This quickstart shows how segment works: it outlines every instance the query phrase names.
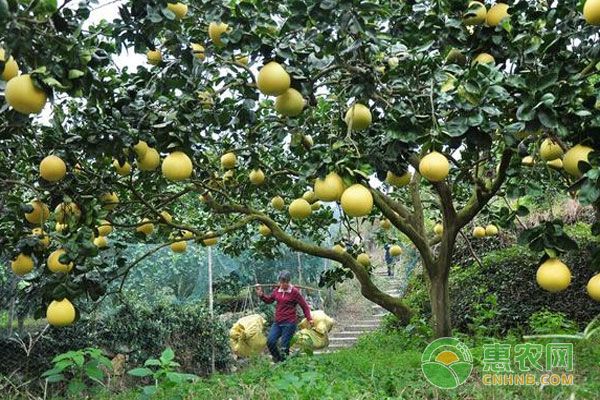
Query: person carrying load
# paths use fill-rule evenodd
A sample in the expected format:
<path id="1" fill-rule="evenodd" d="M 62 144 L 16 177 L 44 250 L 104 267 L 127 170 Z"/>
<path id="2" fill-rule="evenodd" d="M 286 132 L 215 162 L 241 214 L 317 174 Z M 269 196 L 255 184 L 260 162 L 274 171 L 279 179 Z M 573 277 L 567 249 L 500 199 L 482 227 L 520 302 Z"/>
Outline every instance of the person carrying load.
<path id="1" fill-rule="evenodd" d="M 275 287 L 270 295 L 265 295 L 262 288 L 257 285 L 255 289 L 257 294 L 262 301 L 268 304 L 276 302 L 275 315 L 274 322 L 270 330 L 267 341 L 268 348 L 275 362 L 283 361 L 289 354 L 290 342 L 297 328 L 296 305 L 300 306 L 308 322 L 312 326 L 313 322 L 308 304 L 298 289 L 290 283 L 291 278 L 289 271 L 281 271 L 278 276 L 279 285 Z M 278 346 L 278 341 L 281 337 L 281 353 Z"/>

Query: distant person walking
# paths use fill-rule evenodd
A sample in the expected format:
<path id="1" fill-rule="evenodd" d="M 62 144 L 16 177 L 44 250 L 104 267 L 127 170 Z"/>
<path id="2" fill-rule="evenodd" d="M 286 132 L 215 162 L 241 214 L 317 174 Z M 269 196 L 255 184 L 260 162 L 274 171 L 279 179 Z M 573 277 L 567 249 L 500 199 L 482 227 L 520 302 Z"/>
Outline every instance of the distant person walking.
<path id="1" fill-rule="evenodd" d="M 312 326 L 312 318 L 310 312 L 310 307 L 298 289 L 290 283 L 291 279 L 289 271 L 281 271 L 278 276 L 279 285 L 275 287 L 270 295 L 265 295 L 261 286 L 255 286 L 256 293 L 262 301 L 268 304 L 276 302 L 275 315 L 274 322 L 270 330 L 267 341 L 267 345 L 274 361 L 277 362 L 283 361 L 289 354 L 290 342 L 297 328 L 296 306 L 300 305 L 305 316 Z M 279 350 L 278 341 L 281 337 L 281 351 Z"/>
<path id="2" fill-rule="evenodd" d="M 384 246 L 385 253 L 384 256 L 387 267 L 387 273 L 389 277 L 393 277 L 393 258 L 390 253 L 390 245 L 386 243 Z"/>

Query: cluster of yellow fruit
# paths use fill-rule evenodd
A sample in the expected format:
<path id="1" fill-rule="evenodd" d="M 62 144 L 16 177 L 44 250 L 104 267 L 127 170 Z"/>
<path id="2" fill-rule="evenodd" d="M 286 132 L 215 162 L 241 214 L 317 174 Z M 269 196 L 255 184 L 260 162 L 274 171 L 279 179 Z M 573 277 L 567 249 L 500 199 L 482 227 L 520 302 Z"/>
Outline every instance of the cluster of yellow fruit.
<path id="1" fill-rule="evenodd" d="M 566 289 L 571 284 L 571 273 L 569 267 L 557 258 L 549 258 L 540 265 L 536 273 L 536 280 L 539 286 L 545 290 L 554 293 L 560 292 Z M 600 301 L 600 274 L 597 274 L 588 281 L 586 288 L 588 294 L 594 301 Z"/>
<path id="2" fill-rule="evenodd" d="M 504 18 L 509 18 L 510 16 L 508 12 L 509 6 L 504 3 L 497 3 L 491 6 L 489 10 L 487 10 L 484 4 L 478 1 L 471 1 L 468 5 L 467 12 L 464 14 L 463 19 L 464 24 L 469 26 L 485 24 L 490 27 L 495 27 L 501 23 Z"/>
<path id="3" fill-rule="evenodd" d="M 224 43 L 221 35 L 229 30 L 228 24 L 221 22 L 211 22 L 208 27 L 208 33 L 209 37 L 215 46 L 219 47 L 223 47 Z M 179 2 L 177 3 L 168 3 L 167 8 L 175 14 L 175 20 L 181 20 L 186 17 L 188 10 L 187 4 Z M 159 65 L 163 62 L 161 50 L 156 49 L 154 50 L 148 50 L 146 54 L 148 63 L 152 65 Z M 206 55 L 204 46 L 198 43 L 191 43 L 191 50 L 194 57 L 200 60 L 205 60 Z M 248 56 L 237 56 L 235 60 L 239 63 L 244 65 L 248 64 Z"/>
<path id="4" fill-rule="evenodd" d="M 479 226 L 474 227 L 472 235 L 476 238 L 482 238 L 486 237 L 495 236 L 497 235 L 499 230 L 498 229 L 495 225 L 491 224 L 490 224 L 485 227 L 486 228 Z"/>
<path id="5" fill-rule="evenodd" d="M 234 178 L 234 170 L 237 165 L 237 155 L 233 152 L 229 152 L 222 155 L 220 160 L 221 166 L 225 171 L 222 177 L 224 183 L 228 183 L 230 181 Z M 251 170 L 248 176 L 250 183 L 256 186 L 262 185 L 265 181 L 266 177 L 261 168 L 256 168 Z"/>
<path id="6" fill-rule="evenodd" d="M 264 94 L 268 96 L 276 96 L 275 103 L 275 110 L 281 115 L 289 117 L 294 117 L 301 114 L 305 106 L 305 101 L 300 92 L 290 87 L 291 81 L 290 77 L 286 70 L 277 62 L 271 61 L 261 68 L 256 79 L 258 89 Z"/>
<path id="7" fill-rule="evenodd" d="M 579 162 L 589 163 L 589 155 L 593 150 L 592 148 L 581 144 L 577 144 L 571 148 L 565 153 L 561 145 L 548 137 L 541 142 L 539 153 L 541 159 L 550 167 L 554 169 L 564 169 L 570 175 L 576 178 L 580 178 L 583 174 L 579 167 Z M 531 156 L 526 156 L 521 161 L 522 165 L 530 167 L 535 165 L 535 159 Z"/>
<path id="8" fill-rule="evenodd" d="M 0 58 L 4 63 L 4 68 L 0 77 L 7 82 L 5 89 L 5 97 L 6 101 L 13 109 L 22 114 L 36 114 L 40 113 L 46 104 L 47 100 L 47 95 L 45 91 L 37 86 L 29 74 L 18 75 L 19 71 L 19 66 L 12 56 L 6 59 L 5 49 L 0 48 Z"/>

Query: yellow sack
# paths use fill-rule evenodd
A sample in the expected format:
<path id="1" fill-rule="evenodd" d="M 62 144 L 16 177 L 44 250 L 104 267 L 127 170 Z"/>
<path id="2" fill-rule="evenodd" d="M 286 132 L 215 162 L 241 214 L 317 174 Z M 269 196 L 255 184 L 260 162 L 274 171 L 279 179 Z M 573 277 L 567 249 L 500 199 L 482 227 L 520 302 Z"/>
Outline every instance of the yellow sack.
<path id="1" fill-rule="evenodd" d="M 321 334 L 328 334 L 331 330 L 335 322 L 332 318 L 325 314 L 325 312 L 321 310 L 317 310 L 315 311 L 311 311 L 311 316 L 313 320 L 313 324 L 312 329 Z M 311 327 L 305 317 L 300 323 L 299 326 L 300 329 L 311 329 Z"/>
<path id="2" fill-rule="evenodd" d="M 267 340 L 264 331 L 265 318 L 258 314 L 252 314 L 238 320 L 232 327 L 229 333 L 230 341 L 230 345 L 234 353 L 239 356 L 248 357 L 262 352 L 266 345 Z"/>
<path id="3" fill-rule="evenodd" d="M 310 348 L 314 350 L 319 349 L 326 348 L 329 344 L 328 334 L 322 334 L 318 332 L 313 329 L 302 329 L 295 334 L 296 340 L 293 347 Z"/>

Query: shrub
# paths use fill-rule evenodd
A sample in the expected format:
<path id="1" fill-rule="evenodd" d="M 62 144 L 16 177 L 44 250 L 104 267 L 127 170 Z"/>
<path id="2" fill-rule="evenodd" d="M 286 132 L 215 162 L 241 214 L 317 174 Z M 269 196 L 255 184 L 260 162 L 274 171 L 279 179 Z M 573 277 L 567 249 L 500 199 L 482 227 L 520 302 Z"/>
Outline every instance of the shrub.
<path id="1" fill-rule="evenodd" d="M 553 312 L 546 310 L 542 310 L 532 314 L 528 321 L 529 327 L 534 334 L 573 334 L 578 332 L 579 330 L 577 323 L 566 318 L 565 314 L 561 312 Z"/>
<path id="2" fill-rule="evenodd" d="M 584 289 L 592 272 L 588 264 L 590 258 L 591 246 L 597 239 L 592 236 L 589 225 L 579 223 L 565 228 L 579 244 L 580 250 L 568 253 L 560 258 L 570 267 L 573 276 L 571 285 L 564 292 L 552 294 L 543 290 L 536 283 L 535 275 L 542 255 L 531 252 L 525 247 L 518 245 L 505 233 L 502 239 L 471 241 L 475 251 L 481 258 L 482 266 L 475 262 L 464 242 L 459 243 L 449 281 L 452 323 L 454 328 L 462 332 L 483 335 L 503 335 L 512 329 L 521 330 L 525 333 L 531 333 L 532 327 L 527 323 L 533 314 L 544 310 L 563 313 L 566 319 L 583 327 L 596 315 L 600 313 L 600 305 L 588 297 Z M 422 275 L 418 276 L 413 275 L 409 281 L 407 303 L 420 314 L 428 318 L 431 314 L 426 278 Z M 504 244 L 509 247 L 501 248 Z"/>
<path id="3" fill-rule="evenodd" d="M 16 370 L 21 378 L 38 378 L 42 372 L 51 368 L 51 360 L 55 356 L 73 349 L 96 347 L 113 356 L 119 353 L 126 355 L 129 364 L 140 364 L 153 355 L 161 353 L 164 348 L 171 347 L 179 356 L 178 360 L 181 364 L 184 371 L 201 375 L 207 375 L 211 369 L 211 359 L 214 345 L 215 365 L 218 370 L 228 370 L 231 363 L 227 326 L 217 318 L 211 316 L 203 304 L 158 303 L 153 307 L 129 300 L 124 296 L 124 301 L 113 308 L 111 312 L 97 319 L 81 320 L 72 326 L 61 328 L 50 328 L 40 337 L 27 354 L 21 344 L 14 340 L 0 339 L 2 358 L 0 365 L 0 374 L 9 375 Z"/>

